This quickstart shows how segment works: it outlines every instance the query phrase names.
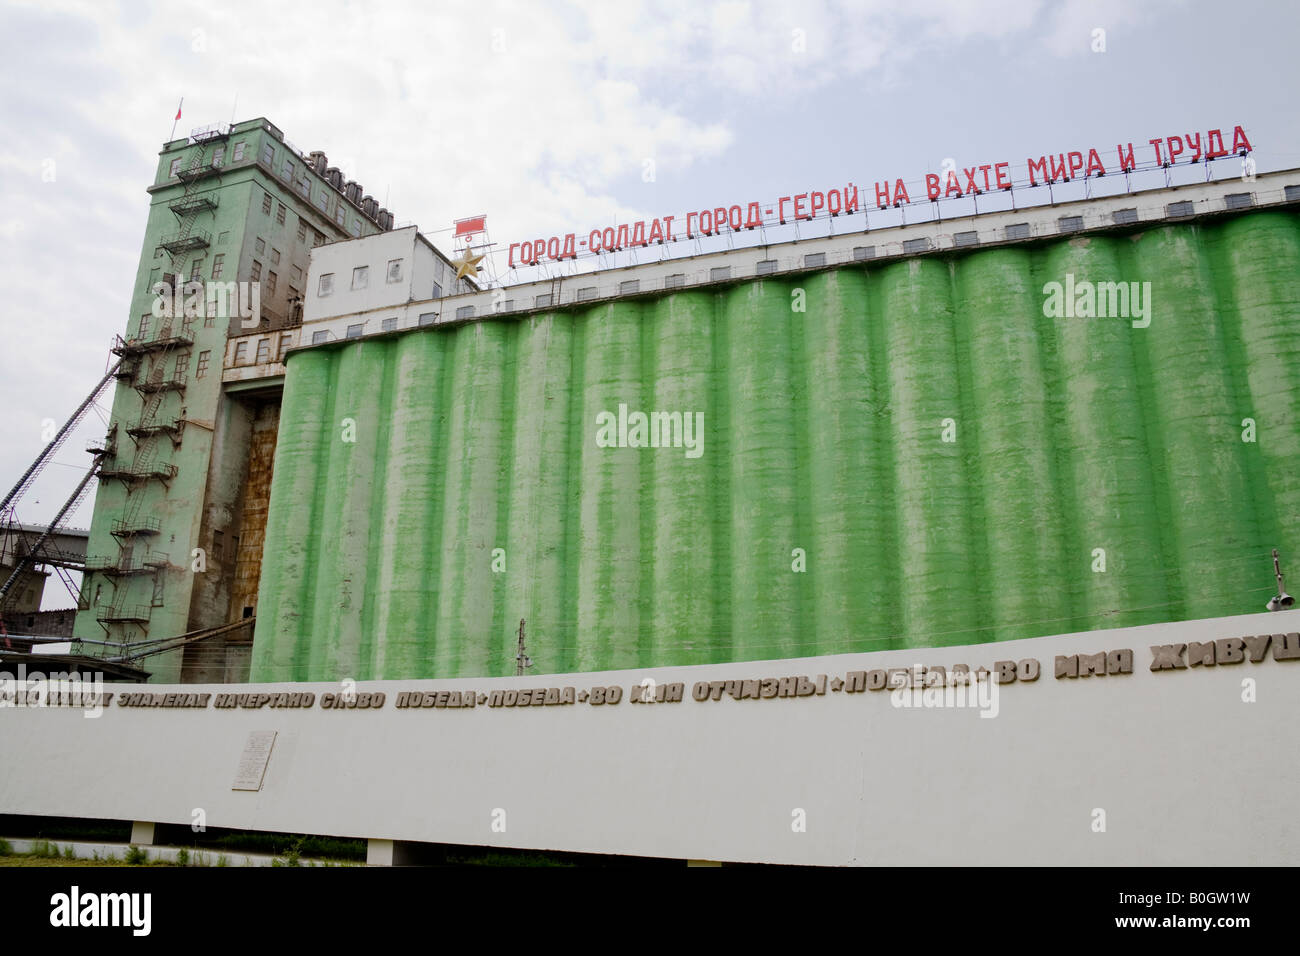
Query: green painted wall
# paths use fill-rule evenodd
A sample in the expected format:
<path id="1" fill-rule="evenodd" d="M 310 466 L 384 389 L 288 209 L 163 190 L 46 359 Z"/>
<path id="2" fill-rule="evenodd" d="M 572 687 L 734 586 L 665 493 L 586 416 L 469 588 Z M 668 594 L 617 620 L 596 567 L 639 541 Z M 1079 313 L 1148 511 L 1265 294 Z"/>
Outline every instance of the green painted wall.
<path id="1" fill-rule="evenodd" d="M 1262 610 L 1272 585 L 1269 548 L 1300 556 L 1300 379 L 1300 229 L 1291 213 L 1259 212 L 1232 219 L 907 260 L 647 298 L 304 351 L 290 358 L 271 502 L 251 679 L 263 681 L 513 674 L 516 629 L 522 616 L 537 673 L 699 663 L 984 642 Z M 1125 318 L 1045 318 L 1043 285 L 1069 275 L 1080 281 L 1150 281 L 1151 326 L 1137 329 Z M 598 448 L 597 414 L 629 409 L 704 413 L 703 455 L 689 459 L 682 449 Z M 1256 420 L 1257 442 L 1242 442 L 1244 418 Z M 1094 571 L 1094 549 L 1105 549 L 1105 572 Z M 492 570 L 495 548 L 504 549 L 504 571 Z M 952 419 L 956 441 L 943 441 L 944 419 Z"/>
<path id="2" fill-rule="evenodd" d="M 188 419 L 179 447 L 164 437 L 153 442 L 157 460 L 178 467 L 174 480 L 136 483 L 129 494 L 120 480 L 102 480 L 97 488 L 88 543 L 90 557 L 117 560 L 121 552 L 112 524 L 127 515 L 159 519 L 159 534 L 139 539 L 136 549 L 166 554 L 170 566 L 157 574 L 118 575 L 89 571 L 83 581 L 83 606 L 73 625 L 77 639 L 114 642 L 113 649 L 84 644 L 84 652 L 114 655 L 136 641 L 169 637 L 231 620 L 227 604 L 234 554 L 214 548 L 214 531 L 222 531 L 229 543 L 238 532 L 238 515 L 233 512 L 243 474 L 243 455 L 233 462 L 223 458 L 229 447 L 212 437 L 231 412 L 221 387 L 227 334 L 242 334 L 240 317 L 224 315 L 170 323 L 193 331 L 194 346 L 147 356 L 144 371 L 160 361 L 168 378 L 179 368 L 184 369 L 185 390 L 167 393 L 155 420 Z M 221 175 L 201 179 L 191 195 L 214 199 L 215 207 L 196 214 L 189 234 L 207 233 L 210 245 L 182 253 L 175 267 L 184 279 L 251 282 L 256 262 L 263 283 L 261 301 L 268 314 L 286 315 L 295 264 L 305 275 L 313 236 L 297 240 L 299 221 L 332 240 L 350 237 L 353 224 L 363 236 L 378 232 L 377 226 L 349 208 L 342 225 L 313 202 L 327 187 L 313 175 L 310 198 L 300 195 L 282 174 L 289 149 L 263 118 L 234 124 L 230 136 L 200 145 L 181 138 L 165 145 L 159 156 L 125 336 L 150 340 L 166 322 L 151 315 L 143 336 L 140 320 L 154 308 L 154 286 L 173 266 L 173 258 L 159 245 L 182 229 L 171 206 L 185 195 L 185 185 L 170 172 L 175 159 L 187 170 L 197 153 L 206 168 L 222 150 Z M 144 401 L 130 381 L 120 381 L 114 391 L 111 422 L 117 426 L 117 453 L 107 464 L 132 464 L 139 447 L 125 432 L 139 422 Z M 148 657 L 142 664 L 159 683 L 182 679 L 182 651 Z M 123 605 L 148 607 L 148 624 L 101 624 L 96 615 L 116 600 Z M 204 548 L 207 567 L 197 573 L 191 557 L 195 548 Z M 277 272 L 277 292 L 270 293 L 268 279 Z M 263 212 L 263 197 L 272 197 L 271 212 Z M 217 256 L 222 256 L 220 275 L 213 275 Z M 285 206 L 285 222 L 278 222 L 278 206 Z M 305 168 L 301 158 L 294 158 L 297 171 Z M 273 344 L 280 332 L 270 331 Z"/>

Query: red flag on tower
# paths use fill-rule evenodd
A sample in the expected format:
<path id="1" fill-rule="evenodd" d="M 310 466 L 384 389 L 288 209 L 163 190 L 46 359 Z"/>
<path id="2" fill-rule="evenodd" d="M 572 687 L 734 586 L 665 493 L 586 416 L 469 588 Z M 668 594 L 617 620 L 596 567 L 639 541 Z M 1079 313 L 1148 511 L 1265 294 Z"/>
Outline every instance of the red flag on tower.
<path id="1" fill-rule="evenodd" d="M 455 236 L 459 237 L 485 231 L 486 225 L 486 219 L 485 215 L 482 215 L 474 217 L 455 221 Z"/>
<path id="2" fill-rule="evenodd" d="M 178 104 L 178 109 L 174 120 L 177 121 L 182 118 L 182 113 L 183 97 Z"/>

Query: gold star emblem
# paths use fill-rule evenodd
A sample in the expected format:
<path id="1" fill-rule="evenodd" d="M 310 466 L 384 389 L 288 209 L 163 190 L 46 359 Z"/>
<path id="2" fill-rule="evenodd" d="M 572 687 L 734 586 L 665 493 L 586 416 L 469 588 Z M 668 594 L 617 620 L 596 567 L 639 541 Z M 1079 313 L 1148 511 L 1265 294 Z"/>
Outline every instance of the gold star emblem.
<path id="1" fill-rule="evenodd" d="M 475 277 L 480 270 L 477 263 L 484 259 L 483 255 L 473 255 L 471 248 L 467 245 L 463 251 L 460 259 L 452 260 L 452 265 L 457 267 L 456 279 Z"/>

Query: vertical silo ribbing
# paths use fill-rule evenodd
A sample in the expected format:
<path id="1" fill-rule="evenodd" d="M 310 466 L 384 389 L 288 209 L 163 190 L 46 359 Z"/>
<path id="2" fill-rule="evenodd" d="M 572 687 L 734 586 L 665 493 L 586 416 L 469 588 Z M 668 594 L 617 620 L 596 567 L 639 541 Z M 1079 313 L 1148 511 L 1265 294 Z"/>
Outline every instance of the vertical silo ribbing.
<path id="1" fill-rule="evenodd" d="M 646 667 L 667 660 L 703 664 L 718 659 L 713 647 L 726 623 L 716 618 L 711 582 L 719 570 L 711 520 L 716 504 L 712 478 L 720 448 L 711 440 L 717 427 L 712 399 L 715 368 L 712 295 L 704 292 L 682 292 L 643 307 L 652 351 L 648 359 L 645 412 L 666 414 L 660 421 L 662 447 L 644 450 L 643 474 L 648 478 L 640 501 L 649 526 L 648 593 L 643 596 L 647 638 L 638 655 Z M 688 452 L 685 441 L 687 427 L 697 450 Z M 673 445 L 680 438 L 683 448 Z"/>
<path id="2" fill-rule="evenodd" d="M 504 592 L 505 628 L 496 636 L 498 657 L 509 665 L 503 673 L 514 673 L 518 620 L 526 619 L 526 644 L 537 674 L 564 670 L 565 655 L 575 636 L 571 613 L 564 601 L 568 501 L 571 491 L 568 441 L 572 424 L 569 398 L 574 318 L 569 314 L 547 313 L 527 320 L 518 327 L 515 370 L 515 402 L 508 530 L 504 557 L 505 571 L 498 574 Z"/>
<path id="3" fill-rule="evenodd" d="M 636 303 L 618 302 L 583 313 L 583 396 L 578 459 L 579 533 L 577 544 L 576 631 L 575 667 L 580 670 L 596 670 L 637 664 L 640 617 L 642 475 L 645 448 L 597 446 L 597 435 L 605 413 L 619 419 L 621 403 L 628 413 L 645 408 L 641 368 L 641 309 Z M 612 434 L 615 444 L 621 440 L 616 422 Z"/>
<path id="4" fill-rule="evenodd" d="M 443 470 L 440 466 L 443 431 L 441 399 L 448 335 L 421 334 L 403 337 L 394 343 L 392 408 L 389 413 L 391 436 L 384 488 L 383 512 L 377 529 L 379 550 L 375 595 L 373 673 L 387 680 L 427 674 L 436 643 L 435 627 L 437 587 L 441 561 L 439 529 L 433 519 L 441 514 Z"/>
<path id="5" fill-rule="evenodd" d="M 1224 362 L 1225 337 L 1218 312 L 1211 268 L 1196 228 L 1166 228 L 1148 231 L 1134 246 L 1131 280 L 1150 284 L 1150 326 L 1129 331 L 1145 350 L 1150 375 L 1147 408 L 1162 439 L 1164 492 L 1169 498 L 1170 532 L 1161 559 L 1164 567 L 1176 568 L 1181 592 L 1180 615 L 1191 619 L 1251 611 L 1250 586 L 1264 581 L 1256 564 L 1257 534 L 1234 389 Z M 1113 319 L 1097 319 L 1101 322 L 1131 323 Z"/>
<path id="6" fill-rule="evenodd" d="M 886 439 L 886 419 L 874 396 L 869 354 L 866 273 L 843 270 L 809 276 L 802 283 L 807 311 L 803 318 L 803 372 L 807 393 L 802 462 L 809 492 L 808 562 L 800 656 L 889 647 L 888 635 L 875 632 L 875 624 L 890 621 L 896 577 L 892 554 L 888 553 L 891 495 L 884 492 L 881 446 Z"/>
<path id="7" fill-rule="evenodd" d="M 1050 320 L 1043 318 L 1041 288 L 1035 284 L 1028 252 L 1019 249 L 987 250 L 958 260 L 955 272 L 956 313 L 967 347 L 962 359 L 968 370 L 972 390 L 966 408 L 971 419 L 968 433 L 979 440 L 974 463 L 983 497 L 987 568 L 971 569 L 997 584 L 986 589 L 989 629 L 970 636 L 974 640 L 1006 640 L 1036 636 L 1045 628 L 1069 628 L 1070 604 L 1067 591 L 1042 586 L 1060 572 L 1065 555 L 1060 501 L 1056 494 L 1053 461 L 1055 444 L 1043 365 L 1043 335 L 1051 335 Z"/>
<path id="8" fill-rule="evenodd" d="M 495 611 L 492 551 L 504 546 L 506 531 L 499 513 L 507 476 L 505 460 L 510 451 L 503 388 L 509 375 L 507 342 L 509 327 L 501 323 L 475 323 L 455 329 L 450 377 L 442 525 L 441 563 L 437 628 L 438 637 L 431 676 L 447 677 L 501 673 L 503 666 L 493 636 Z"/>
<path id="9" fill-rule="evenodd" d="M 309 676 L 306 661 L 312 641 L 313 583 L 316 558 L 316 539 L 312 519 L 313 509 L 323 492 L 321 466 L 332 434 L 327 420 L 322 420 L 322 411 L 330 408 L 332 354 L 317 350 L 294 356 L 287 365 L 285 391 L 281 411 L 265 540 L 250 677 L 253 681 L 304 680 Z"/>
<path id="10" fill-rule="evenodd" d="M 1157 620 L 1173 600 L 1162 556 L 1157 494 L 1134 355 L 1136 330 L 1126 321 L 1061 315 L 1044 317 L 1054 330 L 1062 396 L 1063 427 L 1059 439 L 1059 454 L 1067 463 L 1073 503 L 1065 562 L 1053 578 L 1072 590 L 1076 612 L 1074 630 L 1124 626 Z M 1067 283 L 1117 281 L 1122 277 L 1117 245 L 1130 240 L 1091 237 L 1053 245 L 1047 252 L 1040 275 L 1045 283 L 1060 282 L 1063 296 Z"/>
<path id="11" fill-rule="evenodd" d="M 977 602 L 979 580 L 972 568 L 971 504 L 973 497 L 963 463 L 964 443 L 970 443 L 973 423 L 962 412 L 948 264 L 936 259 L 913 259 L 885 267 L 880 273 L 884 342 L 887 350 L 892 456 L 903 630 L 901 646 L 938 646 L 979 640 Z"/>
<path id="12" fill-rule="evenodd" d="M 808 543 L 800 540 L 797 516 L 797 467 L 791 343 L 792 296 L 790 286 L 766 280 L 736 287 L 725 294 L 719 320 L 727 324 L 729 395 L 731 542 L 732 659 L 747 660 L 796 656 L 801 633 L 794 549 L 808 549 Z"/>

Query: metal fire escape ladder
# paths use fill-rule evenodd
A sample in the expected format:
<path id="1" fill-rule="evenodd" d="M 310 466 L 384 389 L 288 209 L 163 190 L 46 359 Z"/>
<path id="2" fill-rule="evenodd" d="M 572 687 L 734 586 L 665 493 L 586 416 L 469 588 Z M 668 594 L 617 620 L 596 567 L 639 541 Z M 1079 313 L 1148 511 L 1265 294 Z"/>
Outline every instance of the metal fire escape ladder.
<path id="1" fill-rule="evenodd" d="M 152 477 L 166 482 L 175 474 L 175 467 L 168 462 L 159 464 L 158 441 L 164 430 L 156 428 L 158 414 L 170 389 L 184 391 L 184 382 L 175 377 L 167 379 L 165 371 L 174 353 L 193 344 L 184 334 L 175 335 L 171 323 L 158 331 L 163 346 L 155 353 L 151 374 L 134 384 L 143 401 L 137 422 L 128 430 L 136 446 L 126 485 L 126 507 L 118 525 L 128 530 L 139 526 Z M 178 221 L 178 233 L 166 245 L 170 258 L 170 273 L 182 294 L 176 298 L 184 299 L 183 291 L 187 282 L 184 271 L 185 259 L 193 247 L 189 241 L 199 214 L 215 208 L 215 203 L 197 202 L 196 195 L 203 179 L 205 145 L 211 138 L 196 142 L 188 164 L 178 177 L 184 184 L 183 195 L 170 206 Z M 113 625 L 138 624 L 147 634 L 150 604 L 128 607 L 126 601 L 130 589 L 129 580 L 121 575 L 141 568 L 123 567 L 119 559 L 110 606 L 98 615 L 99 624 L 111 638 Z M 156 593 L 158 576 L 170 565 L 170 556 L 146 551 L 141 566 L 149 568 Z M 170 322 L 184 325 L 184 314 L 173 316 Z"/>

